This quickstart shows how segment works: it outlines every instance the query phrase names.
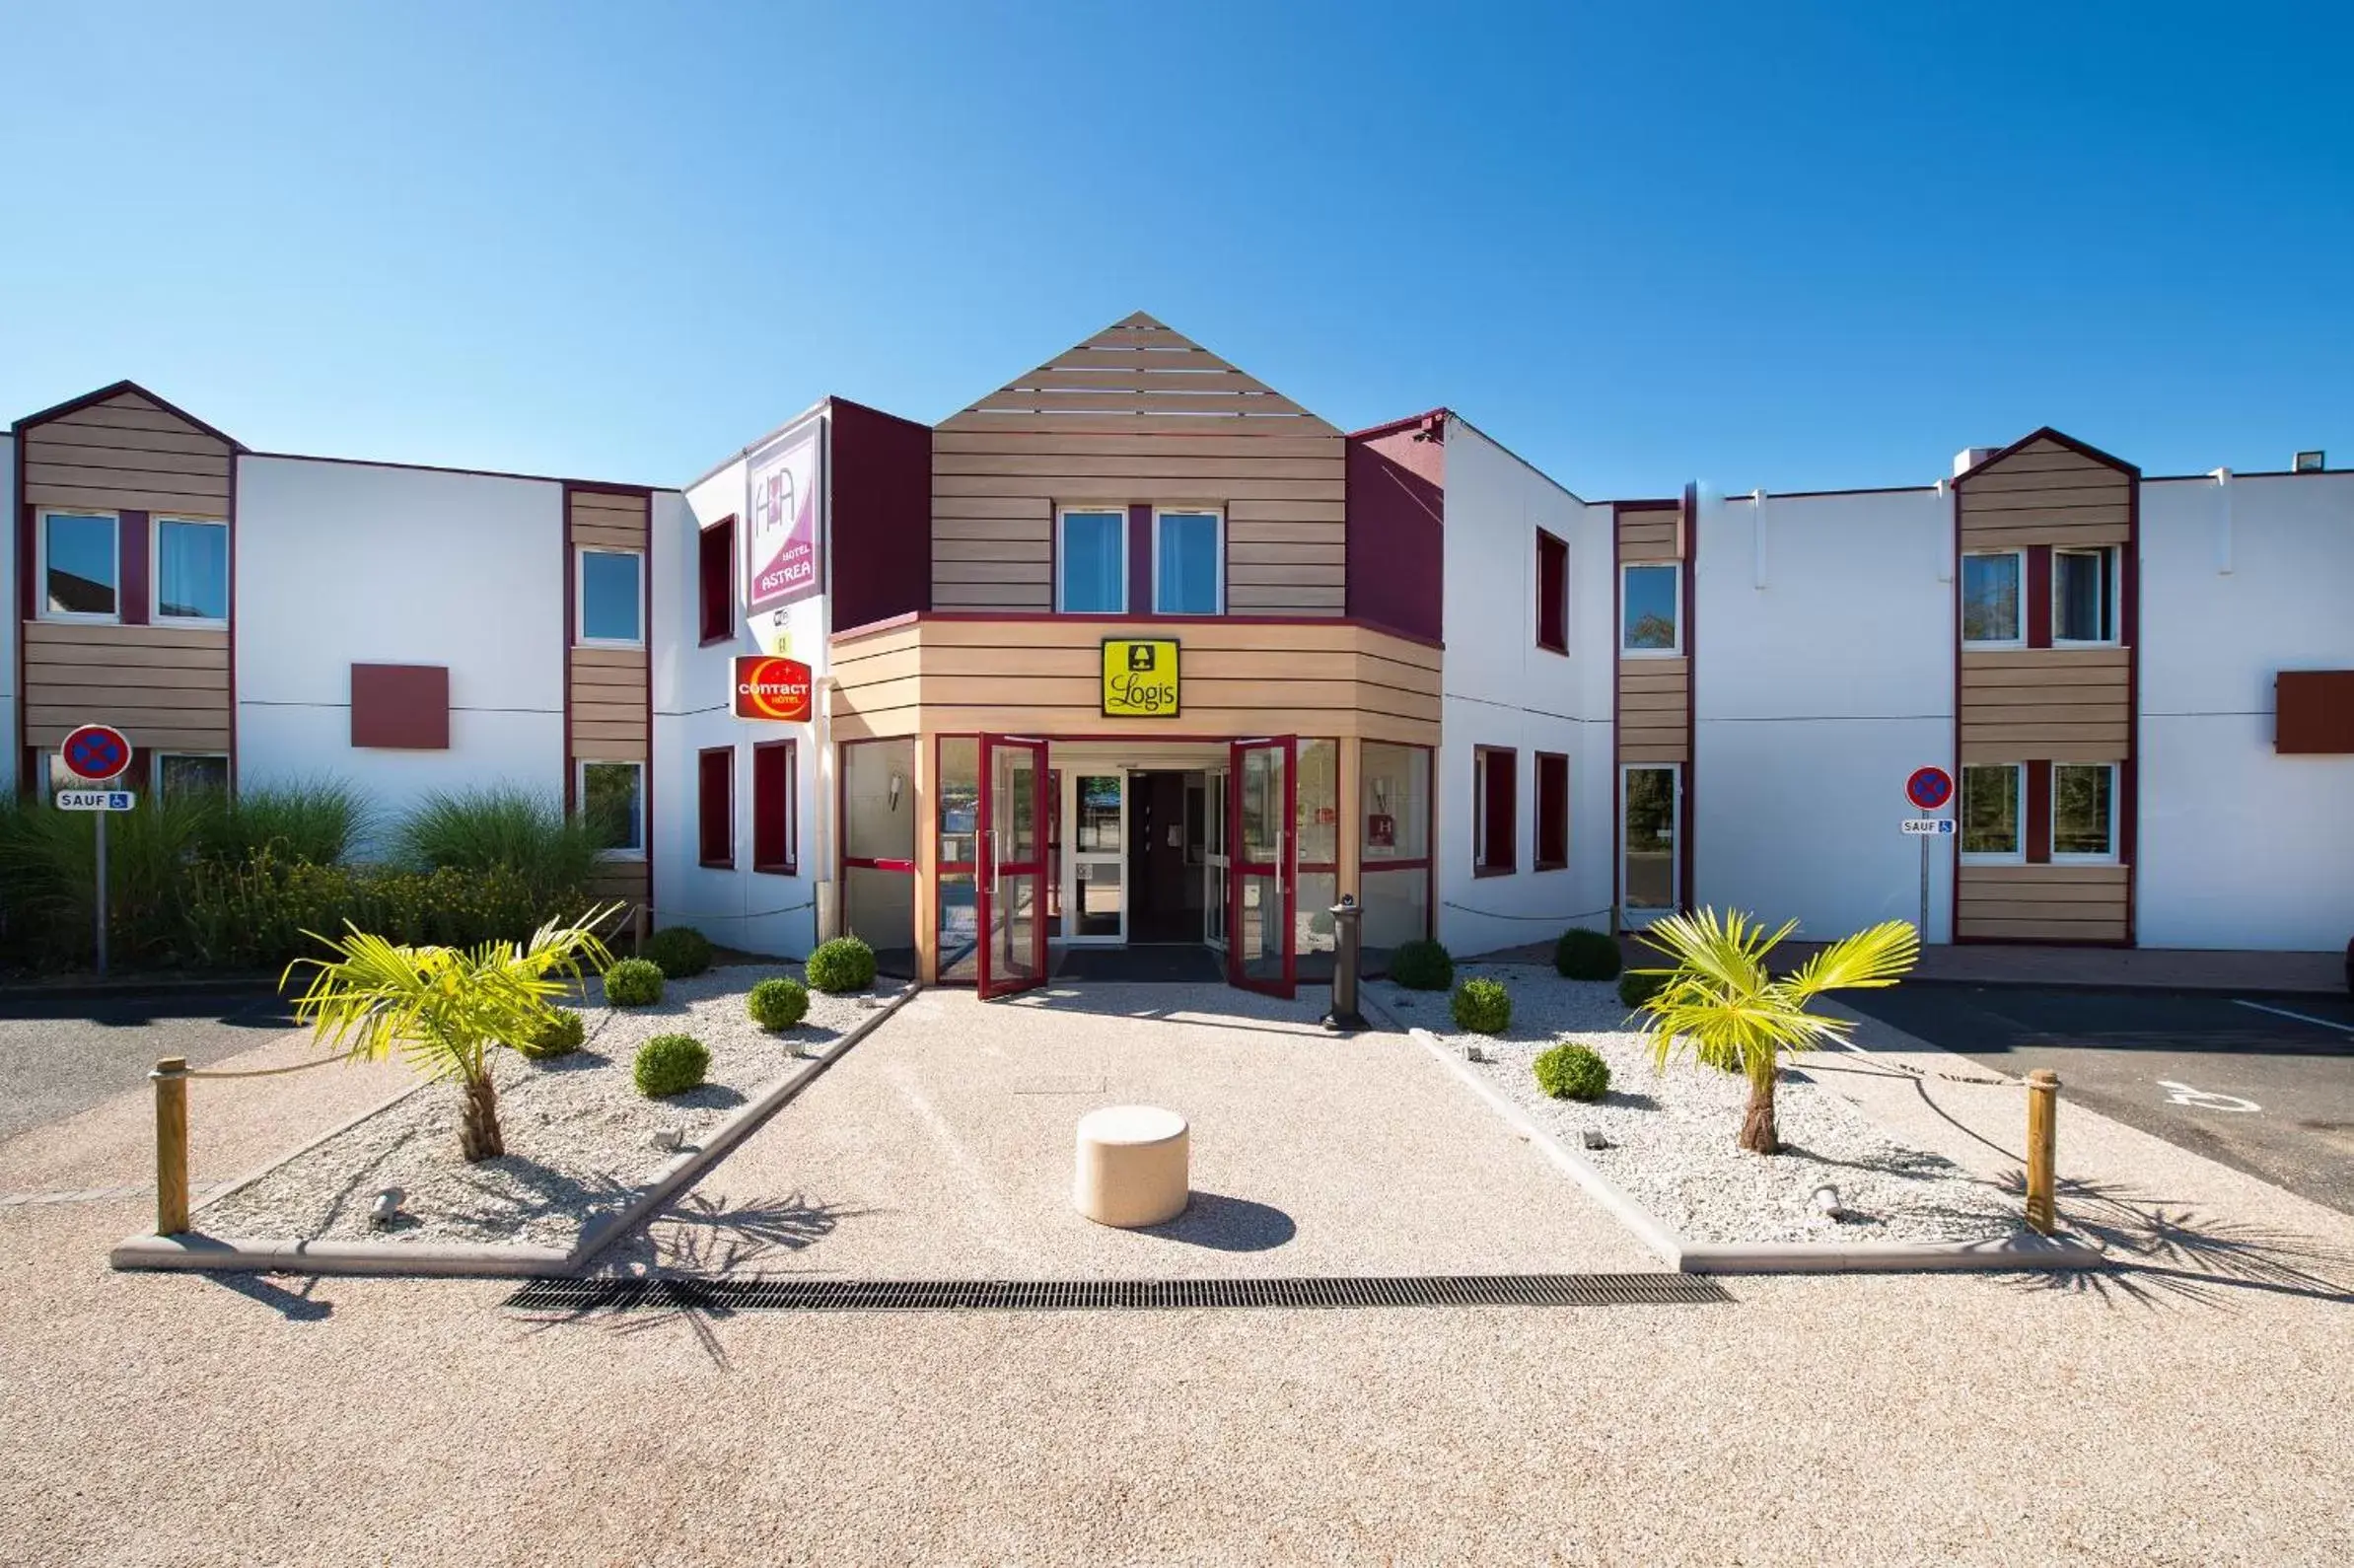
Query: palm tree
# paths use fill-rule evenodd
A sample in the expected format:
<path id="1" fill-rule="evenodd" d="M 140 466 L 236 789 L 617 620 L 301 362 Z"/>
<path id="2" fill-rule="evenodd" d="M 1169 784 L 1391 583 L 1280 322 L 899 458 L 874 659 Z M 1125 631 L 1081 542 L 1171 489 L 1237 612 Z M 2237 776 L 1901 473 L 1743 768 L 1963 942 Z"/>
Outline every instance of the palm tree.
<path id="1" fill-rule="evenodd" d="M 1648 928 L 1645 941 L 1676 962 L 1674 968 L 1636 971 L 1669 976 L 1663 988 L 1643 1004 L 1657 1065 L 1664 1066 L 1680 1042 L 1709 1064 L 1745 1073 L 1750 1094 L 1738 1141 L 1741 1149 L 1768 1155 L 1780 1152 L 1775 1116 L 1775 1091 L 1782 1055 L 1837 1041 L 1853 1029 L 1853 1022 L 1814 1015 L 1806 1009 L 1814 997 L 1834 989 L 1890 987 L 1918 960 L 1918 932 L 1905 920 L 1885 922 L 1832 943 L 1784 979 L 1770 978 L 1765 958 L 1798 925 L 1794 919 L 1769 935 L 1761 923 L 1735 910 L 1720 918 L 1712 908 L 1664 918 Z"/>
<path id="2" fill-rule="evenodd" d="M 317 1041 L 344 1047 L 348 1060 L 383 1060 L 397 1046 L 407 1061 L 430 1080 L 457 1078 L 465 1098 L 459 1132 L 461 1153 L 469 1164 L 505 1153 L 487 1049 L 524 1039 L 585 963 L 602 971 L 613 959 L 592 928 L 611 916 L 617 905 L 590 912 L 566 927 L 548 921 L 525 945 L 491 940 L 470 949 L 397 945 L 347 924 L 348 936 L 338 940 L 320 937 L 337 956 L 334 960 L 305 959 L 290 964 L 280 985 L 305 963 L 317 970 L 294 1009 L 296 1022 L 313 1027 Z"/>

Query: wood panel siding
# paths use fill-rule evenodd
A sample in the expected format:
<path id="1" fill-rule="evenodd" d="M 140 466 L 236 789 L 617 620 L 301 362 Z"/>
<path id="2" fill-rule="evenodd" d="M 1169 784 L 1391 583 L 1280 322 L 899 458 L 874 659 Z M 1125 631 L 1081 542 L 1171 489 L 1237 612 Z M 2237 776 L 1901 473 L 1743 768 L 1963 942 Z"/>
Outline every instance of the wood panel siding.
<path id="1" fill-rule="evenodd" d="M 633 761 L 643 763 L 649 836 L 654 809 L 651 757 L 650 659 L 646 649 L 588 647 L 567 646 L 567 706 L 566 771 L 568 792 L 580 761 Z M 645 552 L 641 633 L 649 632 L 652 615 L 650 495 L 641 491 L 599 490 L 568 486 L 565 497 L 566 542 L 565 561 L 568 643 L 576 644 L 577 555 L 581 548 L 614 548 Z M 597 898 L 646 902 L 651 898 L 651 862 L 640 858 L 603 861 L 590 889 Z"/>
<path id="2" fill-rule="evenodd" d="M 1620 660 L 1618 679 L 1618 752 L 1621 762 L 1684 762 L 1689 760 L 1689 666 L 1686 658 Z"/>
<path id="3" fill-rule="evenodd" d="M 1966 473 L 1957 484 L 1958 516 L 1962 551 L 2001 549 L 2033 544 L 2063 545 L 2124 544 L 2128 539 L 2135 483 L 2132 473 L 2046 436 Z"/>
<path id="4" fill-rule="evenodd" d="M 2125 648 L 1966 650 L 1961 654 L 1960 757 L 1964 764 L 2049 758 L 2088 761 L 2121 761 L 2129 754 L 2131 712 L 2129 654 Z"/>
<path id="5" fill-rule="evenodd" d="M 1341 432 L 1147 316 L 1139 313 L 941 422 L 932 437 L 932 604 L 935 608 L 1053 610 L 1053 518 L 1057 505 L 1191 505 L 1224 509 L 1227 519 L 1227 608 L 1237 614 L 1342 615 L 1346 610 L 1345 444 Z"/>
<path id="6" fill-rule="evenodd" d="M 76 724 L 102 721 L 122 728 L 139 749 L 226 752 L 231 749 L 232 717 L 229 634 L 227 630 L 34 620 L 24 624 L 25 746 L 53 748 Z"/>
<path id="7" fill-rule="evenodd" d="M 1349 735 L 1425 746 L 1437 741 L 1441 707 L 1439 649 L 1349 623 L 1202 621 L 1184 624 L 1090 619 L 1000 620 L 921 617 L 909 624 L 838 639 L 832 645 L 831 722 L 838 740 L 920 734 L 993 732 L 1068 736 Z M 1130 635 L 1175 636 L 1180 644 L 1180 713 L 1167 719 L 1109 719 L 1101 715 L 1101 645 L 1104 638 Z"/>
<path id="8" fill-rule="evenodd" d="M 2015 866 L 1962 864 L 1958 871 L 1957 934 L 1966 939 L 1993 941 L 2064 941 L 2116 943 L 2127 940 L 2130 874 L 2126 866 L 2046 865 Z"/>
<path id="9" fill-rule="evenodd" d="M 133 510 L 209 519 L 228 519 L 234 447 L 218 434 L 137 392 L 126 391 L 49 417 L 24 431 L 24 499 L 28 504 L 108 511 Z"/>

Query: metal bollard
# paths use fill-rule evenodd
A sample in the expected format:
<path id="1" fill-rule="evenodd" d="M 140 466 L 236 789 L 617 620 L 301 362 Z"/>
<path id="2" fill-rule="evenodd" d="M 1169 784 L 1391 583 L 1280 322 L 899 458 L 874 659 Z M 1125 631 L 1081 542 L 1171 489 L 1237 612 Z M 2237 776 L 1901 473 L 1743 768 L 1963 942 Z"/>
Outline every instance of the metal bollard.
<path id="1" fill-rule="evenodd" d="M 1358 1007 L 1361 909 L 1353 895 L 1345 894 L 1329 911 L 1333 918 L 1335 947 L 1331 1006 L 1321 1022 L 1323 1029 L 1337 1033 L 1353 1033 L 1369 1028 Z"/>
<path id="2" fill-rule="evenodd" d="M 2060 1080 L 2050 1069 L 2034 1069 L 2027 1076 L 2028 1107 L 2026 1222 L 2031 1228 L 2048 1237 L 2056 1227 L 2055 1181 L 2056 1112 Z"/>
<path id="3" fill-rule="evenodd" d="M 156 1087 L 157 1235 L 169 1236 L 186 1232 L 189 1223 L 188 1133 L 186 1091 L 187 1063 L 183 1057 L 161 1058 L 150 1076 Z"/>

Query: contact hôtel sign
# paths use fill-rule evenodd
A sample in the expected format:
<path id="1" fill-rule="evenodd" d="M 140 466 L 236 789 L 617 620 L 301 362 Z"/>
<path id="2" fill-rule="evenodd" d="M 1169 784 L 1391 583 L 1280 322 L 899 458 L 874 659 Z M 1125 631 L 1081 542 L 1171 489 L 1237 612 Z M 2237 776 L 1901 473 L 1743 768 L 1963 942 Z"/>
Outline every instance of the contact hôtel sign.
<path id="1" fill-rule="evenodd" d="M 814 681 L 810 666 L 788 658 L 759 655 L 736 657 L 733 662 L 733 711 L 738 718 L 789 722 L 806 722 L 812 717 Z"/>

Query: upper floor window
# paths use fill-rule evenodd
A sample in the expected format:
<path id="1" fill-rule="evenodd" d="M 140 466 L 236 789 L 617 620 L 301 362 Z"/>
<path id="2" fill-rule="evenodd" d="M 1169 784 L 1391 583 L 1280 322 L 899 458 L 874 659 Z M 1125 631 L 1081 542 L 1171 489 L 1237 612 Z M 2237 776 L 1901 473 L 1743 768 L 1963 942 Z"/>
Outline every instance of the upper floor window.
<path id="1" fill-rule="evenodd" d="M 577 637 L 582 644 L 636 647 L 643 644 L 643 556 L 641 552 L 585 547 L 578 551 Z"/>
<path id="2" fill-rule="evenodd" d="M 1127 608 L 1126 515 L 1124 509 L 1065 510 L 1058 515 L 1055 557 L 1057 562 L 1056 610 L 1074 613 L 1123 613 Z"/>
<path id="3" fill-rule="evenodd" d="M 1536 534 L 1535 589 L 1536 595 L 1536 646 L 1557 653 L 1567 653 L 1567 545 L 1563 540 L 1539 529 Z"/>
<path id="4" fill-rule="evenodd" d="M 1156 510 L 1154 521 L 1154 607 L 1155 613 L 1216 615 L 1223 611 L 1224 561 L 1223 550 L 1223 518 L 1219 512 L 1202 510 Z"/>
<path id="5" fill-rule="evenodd" d="M 1669 655 L 1680 652 L 1680 589 L 1681 567 L 1679 563 L 1629 564 L 1622 567 L 1622 652 L 1641 655 Z"/>
<path id="6" fill-rule="evenodd" d="M 119 552 L 117 542 L 119 520 L 114 514 L 44 511 L 39 515 L 38 541 L 40 558 L 37 569 L 43 588 L 40 612 L 42 618 L 115 620 L 119 613 Z"/>
<path id="7" fill-rule="evenodd" d="M 1962 561 L 1962 635 L 1963 643 L 2015 645 L 2023 641 L 2022 609 L 2023 552 L 2017 550 L 1965 553 Z"/>
<path id="8" fill-rule="evenodd" d="M 2055 644 L 2104 644 L 2117 641 L 2115 603 L 2117 549 L 2107 546 L 2093 548 L 2063 547 L 2052 550 L 2052 639 Z"/>
<path id="9" fill-rule="evenodd" d="M 162 517 L 155 520 L 155 580 L 153 612 L 156 619 L 226 624 L 229 611 L 229 526 L 220 522 Z"/>
<path id="10" fill-rule="evenodd" d="M 732 515 L 701 531 L 698 539 L 698 602 L 699 641 L 706 645 L 730 639 L 733 633 L 735 613 L 735 519 Z"/>

